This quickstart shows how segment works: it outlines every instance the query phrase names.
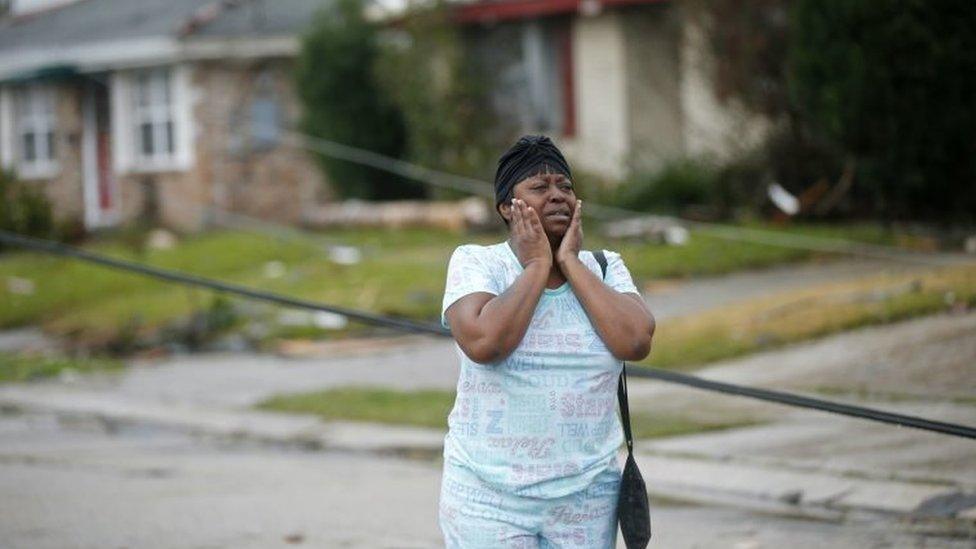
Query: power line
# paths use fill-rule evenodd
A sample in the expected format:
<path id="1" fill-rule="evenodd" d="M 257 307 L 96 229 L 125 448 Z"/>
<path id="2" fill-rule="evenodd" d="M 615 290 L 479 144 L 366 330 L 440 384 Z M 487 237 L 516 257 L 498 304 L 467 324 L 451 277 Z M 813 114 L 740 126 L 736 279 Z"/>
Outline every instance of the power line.
<path id="1" fill-rule="evenodd" d="M 437 335 L 450 335 L 449 331 L 437 325 L 370 313 L 333 305 L 326 305 L 302 299 L 290 297 L 182 272 L 109 257 L 60 243 L 17 234 L 6 231 L 0 231 L 0 241 L 7 244 L 40 251 L 54 255 L 71 257 L 108 267 L 185 285 L 211 289 L 253 299 L 270 302 L 285 306 L 339 314 L 365 323 L 418 333 L 429 333 Z"/>
<path id="2" fill-rule="evenodd" d="M 439 325 L 386 316 L 294 298 L 189 274 L 109 257 L 56 242 L 0 231 L 0 242 L 55 255 L 70 257 L 112 268 L 189 286 L 201 287 L 285 306 L 340 314 L 365 323 L 416 333 L 428 333 L 444 337 L 451 337 L 451 332 Z M 685 385 L 709 391 L 736 395 L 798 407 L 812 409 L 884 423 L 966 438 L 976 439 L 976 428 L 964 425 L 944 422 L 830 401 L 783 392 L 713 381 L 690 375 L 651 367 L 631 367 L 629 375 Z"/>

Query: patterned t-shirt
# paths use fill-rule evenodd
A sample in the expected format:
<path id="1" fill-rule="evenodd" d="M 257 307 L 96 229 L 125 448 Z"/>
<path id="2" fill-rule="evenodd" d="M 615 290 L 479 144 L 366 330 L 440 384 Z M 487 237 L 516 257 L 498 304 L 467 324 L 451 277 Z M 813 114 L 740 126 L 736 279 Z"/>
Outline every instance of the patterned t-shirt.
<path id="1" fill-rule="evenodd" d="M 556 289 L 544 289 L 523 340 L 509 356 L 495 363 L 480 364 L 467 357 L 457 344 L 460 368 L 455 405 L 448 418 L 449 430 L 445 440 L 444 457 L 469 469 L 489 485 L 522 495 L 547 498 L 559 497 L 585 488 L 602 470 L 618 468 L 616 455 L 623 438 L 617 412 L 617 382 L 623 363 L 613 357 L 594 328 L 568 282 Z M 478 291 L 498 295 L 505 291 L 522 272 L 522 266 L 507 241 L 488 246 L 460 245 L 450 259 L 442 308 L 441 324 L 449 328 L 443 312 L 461 297 Z M 618 253 L 605 251 L 608 264 L 605 283 L 616 291 L 638 293 L 630 274 Z M 583 250 L 578 257 L 598 277 L 602 276 L 600 266 L 591 252 Z"/>

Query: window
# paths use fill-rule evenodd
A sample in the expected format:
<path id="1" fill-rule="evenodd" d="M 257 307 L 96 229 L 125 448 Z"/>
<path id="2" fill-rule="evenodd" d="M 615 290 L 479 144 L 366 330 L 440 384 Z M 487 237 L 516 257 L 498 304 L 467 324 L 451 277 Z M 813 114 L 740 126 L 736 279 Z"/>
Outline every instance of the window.
<path id="1" fill-rule="evenodd" d="M 19 174 L 23 177 L 49 177 L 57 170 L 55 129 L 56 125 L 56 90 L 50 86 L 32 85 L 14 90 L 14 111 L 15 129 L 14 133 L 15 151 L 15 163 Z"/>
<path id="2" fill-rule="evenodd" d="M 176 151 L 176 138 L 174 122 L 174 95 L 170 71 L 165 68 L 137 72 L 133 77 L 132 96 L 133 103 L 132 118 L 134 134 L 134 154 L 141 163 L 149 165 L 158 164 L 167 164 L 172 162 Z"/>
<path id="3" fill-rule="evenodd" d="M 569 19 L 554 18 L 547 20 L 531 20 L 509 25 L 495 27 L 482 31 L 476 52 L 485 67 L 491 67 L 495 76 L 490 96 L 495 113 L 522 132 L 542 132 L 571 137 L 576 134 L 576 126 L 571 29 Z"/>
<path id="4" fill-rule="evenodd" d="M 256 79 L 254 95 L 250 104 L 250 123 L 251 145 L 254 150 L 267 150 L 276 146 L 279 138 L 279 108 L 275 93 L 273 78 L 269 72 L 264 71 Z"/>
<path id="5" fill-rule="evenodd" d="M 163 171 L 183 171 L 193 168 L 195 132 L 193 114 L 196 93 L 191 84 L 193 69 L 191 65 L 177 64 L 136 70 L 113 71 L 110 75 L 110 98 L 113 145 L 113 163 L 117 173 L 151 173 Z"/>

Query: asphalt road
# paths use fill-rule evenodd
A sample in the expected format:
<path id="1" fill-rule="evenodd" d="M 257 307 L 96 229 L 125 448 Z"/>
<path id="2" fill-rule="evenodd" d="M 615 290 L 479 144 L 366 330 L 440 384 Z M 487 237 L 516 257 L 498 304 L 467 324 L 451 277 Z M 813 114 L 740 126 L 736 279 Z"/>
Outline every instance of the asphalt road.
<path id="1" fill-rule="evenodd" d="M 368 455 L 315 452 L 245 443 L 220 443 L 147 427 L 119 427 L 99 421 L 58 418 L 50 415 L 6 413 L 0 417 L 0 548 L 213 548 L 284 547 L 417 548 L 442 546 L 435 518 L 440 471 L 438 463 Z M 974 541 L 928 534 L 909 524 L 878 518 L 835 522 L 768 515 L 735 508 L 684 505 L 652 500 L 655 535 L 651 547 L 756 549 L 763 548 L 972 548 Z"/>

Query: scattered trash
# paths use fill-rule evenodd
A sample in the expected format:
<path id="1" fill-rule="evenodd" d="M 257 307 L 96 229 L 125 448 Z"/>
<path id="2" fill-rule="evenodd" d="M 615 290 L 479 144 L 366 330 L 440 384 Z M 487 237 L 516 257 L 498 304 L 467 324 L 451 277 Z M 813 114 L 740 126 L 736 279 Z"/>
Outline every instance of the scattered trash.
<path id="1" fill-rule="evenodd" d="M 59 380 L 63 383 L 71 384 L 79 382 L 80 376 L 77 370 L 73 368 L 64 368 L 58 373 Z"/>
<path id="2" fill-rule="evenodd" d="M 314 314 L 313 322 L 315 326 L 324 329 L 334 329 L 336 330 L 345 328 L 348 324 L 348 318 L 339 314 L 321 311 Z"/>
<path id="3" fill-rule="evenodd" d="M 690 241 L 690 234 L 688 230 L 681 226 L 675 225 L 667 228 L 664 233 L 664 241 L 668 244 L 674 246 L 684 246 Z"/>
<path id="4" fill-rule="evenodd" d="M 803 496 L 803 490 L 790 490 L 780 495 L 778 499 L 783 502 L 793 505 L 797 505 L 801 503 Z"/>
<path id="5" fill-rule="evenodd" d="M 913 510 L 912 515 L 918 517 L 934 517 L 947 518 L 957 516 L 968 510 L 976 508 L 976 493 L 967 493 L 960 491 L 956 491 L 932 497 L 922 502 Z"/>
<path id="6" fill-rule="evenodd" d="M 212 352 L 219 352 L 242 353 L 254 350 L 252 345 L 248 339 L 244 335 L 237 333 L 231 333 L 220 337 L 205 346 L 206 350 Z"/>
<path id="7" fill-rule="evenodd" d="M 351 246 L 340 246 L 330 246 L 329 253 L 330 259 L 335 263 L 343 265 L 351 265 L 359 263 L 362 259 L 362 253 L 358 248 Z"/>
<path id="8" fill-rule="evenodd" d="M 266 278 L 279 278 L 285 275 L 287 271 L 287 267 L 282 261 L 267 261 L 263 267 L 263 273 Z"/>
<path id="9" fill-rule="evenodd" d="M 964 244 L 964 249 L 966 253 L 971 254 L 976 254 L 976 235 L 972 235 L 965 239 Z"/>
<path id="10" fill-rule="evenodd" d="M 407 227 L 427 227 L 457 231 L 488 226 L 493 222 L 497 222 L 493 210 L 487 201 L 479 197 L 471 197 L 463 200 L 450 201 L 398 200 L 394 201 L 368 202 L 360 200 L 350 200 L 318 206 L 305 212 L 303 222 L 310 227 L 323 228 L 340 226 L 349 227 L 380 227 L 397 229 Z"/>
<path id="11" fill-rule="evenodd" d="M 797 198 L 778 183 L 773 183 L 768 186 L 767 192 L 770 199 L 776 207 L 786 214 L 790 216 L 796 215 L 800 210 L 800 202 Z"/>
<path id="12" fill-rule="evenodd" d="M 9 293 L 17 295 L 34 295 L 36 288 L 35 283 L 30 279 L 12 276 L 7 277 L 7 288 Z"/>
<path id="13" fill-rule="evenodd" d="M 345 328 L 348 324 L 348 320 L 345 316 L 324 311 L 313 312 L 301 311 L 283 311 L 278 317 L 279 324 L 286 326 L 295 326 L 300 327 L 313 326 L 322 329 L 336 330 Z"/>
<path id="14" fill-rule="evenodd" d="M 491 222 L 492 218 L 491 216 L 492 212 L 488 207 L 484 200 L 477 197 L 470 197 L 460 201 L 460 209 L 463 214 L 465 219 L 470 226 L 486 226 Z"/>
<path id="15" fill-rule="evenodd" d="M 667 232 L 673 228 L 685 229 L 671 218 L 649 215 L 604 223 L 602 229 L 604 236 L 611 238 L 632 238 L 649 239 L 660 242 L 667 242 Z"/>
<path id="16" fill-rule="evenodd" d="M 280 313 L 277 318 L 279 324 L 286 326 L 307 326 L 312 324 L 312 313 L 306 311 L 294 310 L 285 310 Z"/>
<path id="17" fill-rule="evenodd" d="M 175 248 L 178 243 L 177 237 L 171 232 L 165 229 L 155 229 L 150 232 L 146 241 L 146 245 L 149 249 L 158 250 L 167 250 Z"/>
<path id="18" fill-rule="evenodd" d="M 951 306 L 955 303 L 956 299 L 956 296 L 954 292 L 950 291 L 949 291 L 944 294 L 944 299 L 945 303 L 947 306 Z"/>
<path id="19" fill-rule="evenodd" d="M 260 340 L 268 336 L 271 332 L 270 327 L 265 322 L 249 322 L 244 328 L 244 334 L 249 338 L 253 340 Z"/>

